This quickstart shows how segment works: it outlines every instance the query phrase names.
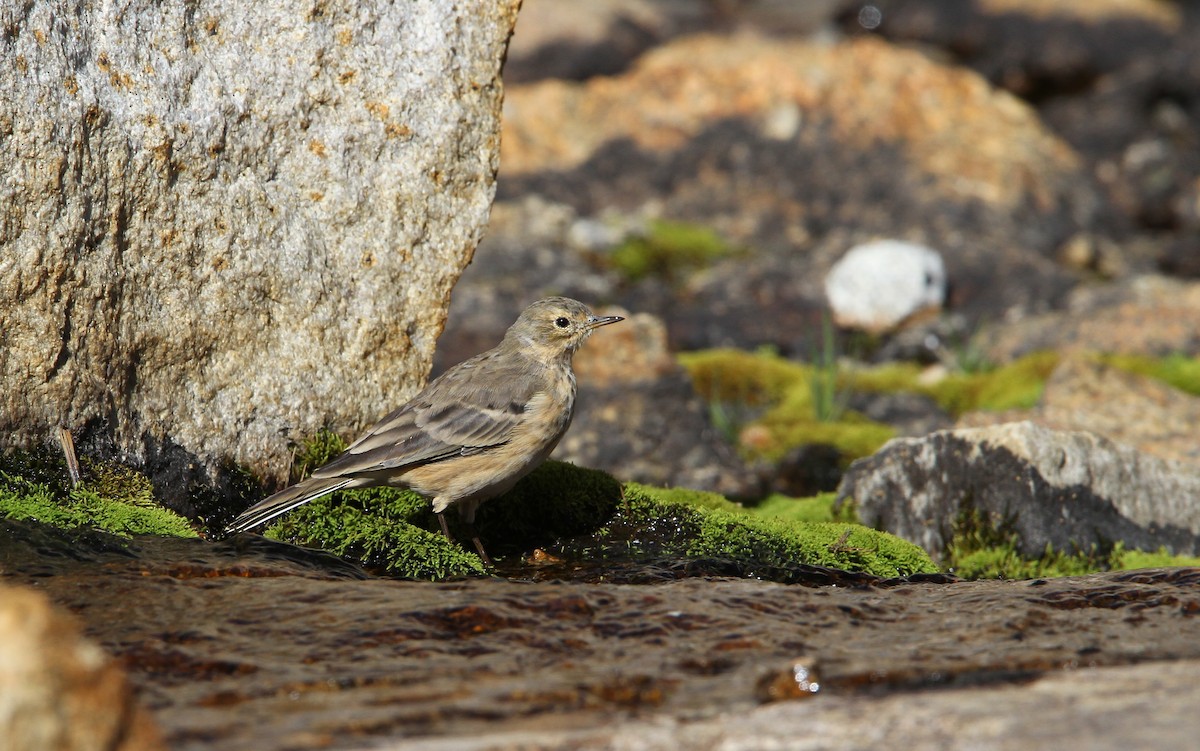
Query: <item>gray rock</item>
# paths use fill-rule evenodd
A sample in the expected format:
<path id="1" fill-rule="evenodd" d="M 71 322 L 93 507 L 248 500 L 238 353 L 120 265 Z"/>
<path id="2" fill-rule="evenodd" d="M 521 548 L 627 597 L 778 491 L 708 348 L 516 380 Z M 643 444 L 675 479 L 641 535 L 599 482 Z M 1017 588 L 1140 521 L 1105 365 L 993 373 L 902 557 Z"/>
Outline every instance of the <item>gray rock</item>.
<path id="1" fill-rule="evenodd" d="M 1157 458 L 1090 433 L 1052 431 L 1027 421 L 991 427 L 940 431 L 924 437 L 893 439 L 874 455 L 853 463 L 838 490 L 838 502 L 855 499 L 861 521 L 912 540 L 935 556 L 942 554 L 950 541 L 953 525 L 962 510 L 973 508 L 996 522 L 1010 522 L 1017 534 L 1022 554 L 1039 556 L 1048 545 L 1063 551 L 1123 541 L 1129 548 L 1153 550 L 1163 546 L 1174 553 L 1193 555 L 1200 551 L 1200 509 L 1193 500 L 1200 496 L 1200 466 Z"/>
<path id="2" fill-rule="evenodd" d="M 328 426 L 351 433 L 416 391 L 428 371 L 452 287 L 482 233 L 494 192 L 501 102 L 500 66 L 519 1 L 320 4 L 303 2 L 81 3 L 55 1 L 0 6 L 0 147 L 6 163 L 0 201 L 0 444 L 31 441 L 51 426 L 103 427 L 120 453 L 134 460 L 173 445 L 208 467 L 229 458 L 278 478 L 289 466 L 288 441 Z"/>

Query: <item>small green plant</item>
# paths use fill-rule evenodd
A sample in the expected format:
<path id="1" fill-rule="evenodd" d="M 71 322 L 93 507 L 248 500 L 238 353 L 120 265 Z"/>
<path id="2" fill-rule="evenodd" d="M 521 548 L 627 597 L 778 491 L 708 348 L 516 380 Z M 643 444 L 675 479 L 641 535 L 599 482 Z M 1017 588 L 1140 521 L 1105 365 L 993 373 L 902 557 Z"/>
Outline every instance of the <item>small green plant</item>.
<path id="1" fill-rule="evenodd" d="M 714 400 L 707 402 L 709 421 L 720 437 L 729 445 L 736 445 L 743 427 L 752 419 L 751 414 L 744 403 Z"/>
<path id="2" fill-rule="evenodd" d="M 813 413 L 815 419 L 819 422 L 838 422 L 845 414 L 851 393 L 839 373 L 837 339 L 830 316 L 826 312 L 822 317 L 822 333 L 820 349 L 814 351 L 809 379 Z"/>
<path id="3" fill-rule="evenodd" d="M 989 373 L 996 369 L 997 365 L 988 355 L 978 335 L 958 337 L 949 343 L 949 353 L 951 357 L 951 364 L 958 372 L 969 375 L 977 375 Z"/>

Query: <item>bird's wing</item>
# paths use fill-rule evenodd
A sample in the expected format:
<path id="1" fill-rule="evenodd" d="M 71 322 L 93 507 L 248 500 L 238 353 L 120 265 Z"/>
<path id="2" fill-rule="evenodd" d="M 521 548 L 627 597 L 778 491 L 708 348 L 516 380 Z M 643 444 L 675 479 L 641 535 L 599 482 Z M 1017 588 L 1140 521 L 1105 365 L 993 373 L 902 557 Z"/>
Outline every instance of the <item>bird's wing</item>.
<path id="1" fill-rule="evenodd" d="M 383 419 L 335 460 L 317 470 L 312 476 L 325 478 L 426 464 L 455 456 L 465 455 L 506 442 L 522 419 L 525 407 L 538 389 L 537 379 L 529 378 L 520 358 L 497 358 L 490 352 L 452 368 L 430 384 L 412 400 Z"/>

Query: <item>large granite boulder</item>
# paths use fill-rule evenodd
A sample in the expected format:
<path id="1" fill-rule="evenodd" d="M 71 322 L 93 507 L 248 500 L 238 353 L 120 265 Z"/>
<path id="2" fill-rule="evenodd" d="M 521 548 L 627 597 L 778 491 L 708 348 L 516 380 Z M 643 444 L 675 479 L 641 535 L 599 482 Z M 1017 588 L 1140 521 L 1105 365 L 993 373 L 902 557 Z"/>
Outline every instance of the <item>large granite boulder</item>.
<path id="1" fill-rule="evenodd" d="M 270 476 L 282 477 L 290 461 L 288 442 L 325 426 L 351 433 L 410 396 L 425 380 L 453 285 L 470 259 L 487 221 L 498 162 L 502 62 L 520 1 L 446 0 L 417 3 L 198 0 L 194 3 L 53 1 L 0 7 L 0 150 L 6 157 L 0 188 L 0 444 L 30 443 L 55 425 L 104 434 L 123 458 L 146 461 L 172 453 L 199 475 L 229 458 Z"/>

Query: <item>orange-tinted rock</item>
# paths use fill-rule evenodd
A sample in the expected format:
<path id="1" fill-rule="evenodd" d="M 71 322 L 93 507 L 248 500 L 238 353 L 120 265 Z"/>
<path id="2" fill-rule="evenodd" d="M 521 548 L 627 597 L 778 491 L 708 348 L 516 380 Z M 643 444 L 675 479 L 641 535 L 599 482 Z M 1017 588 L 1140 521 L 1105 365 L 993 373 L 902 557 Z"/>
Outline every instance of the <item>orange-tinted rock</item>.
<path id="1" fill-rule="evenodd" d="M 645 150 L 676 149 L 708 125 L 725 117 L 757 120 L 766 134 L 777 133 L 784 114 L 791 112 L 797 123 L 816 114 L 830 117 L 848 147 L 869 148 L 882 141 L 898 143 L 912 161 L 942 181 L 954 193 L 1009 207 L 1025 200 L 1048 205 L 1065 180 L 1077 177 L 1078 159 L 1071 149 L 1042 126 L 1033 110 L 1015 98 L 996 90 L 973 72 L 936 63 L 921 54 L 867 38 L 831 45 L 741 35 L 733 37 L 699 36 L 676 41 L 645 55 L 628 74 L 576 84 L 553 81 L 512 88 L 507 95 L 501 159 L 505 175 L 578 166 L 607 141 L 626 138 Z"/>

